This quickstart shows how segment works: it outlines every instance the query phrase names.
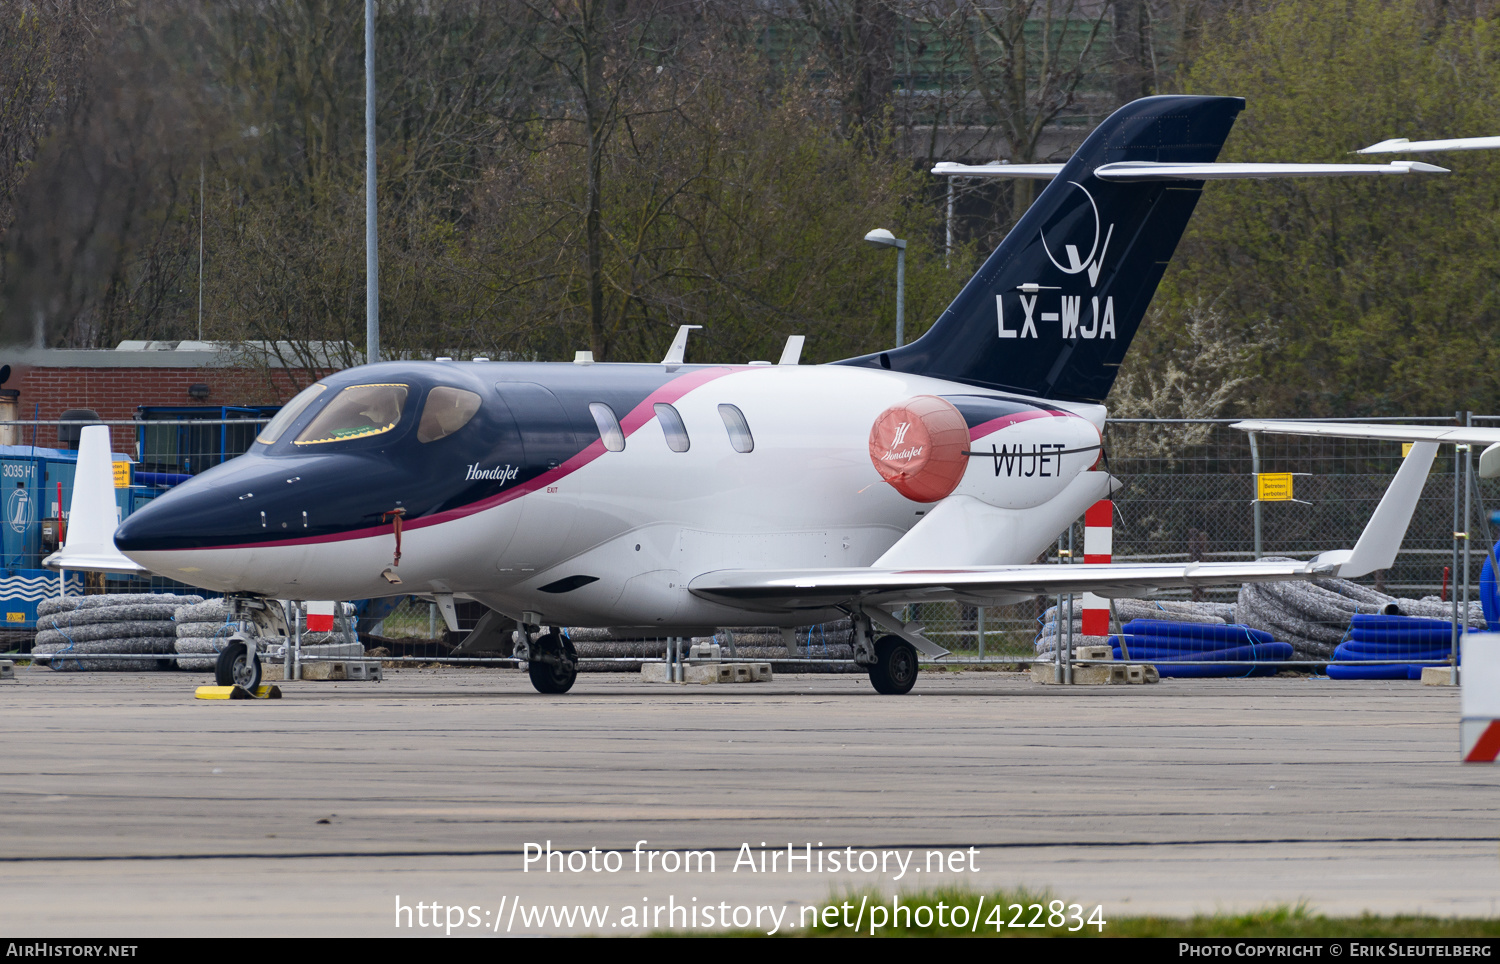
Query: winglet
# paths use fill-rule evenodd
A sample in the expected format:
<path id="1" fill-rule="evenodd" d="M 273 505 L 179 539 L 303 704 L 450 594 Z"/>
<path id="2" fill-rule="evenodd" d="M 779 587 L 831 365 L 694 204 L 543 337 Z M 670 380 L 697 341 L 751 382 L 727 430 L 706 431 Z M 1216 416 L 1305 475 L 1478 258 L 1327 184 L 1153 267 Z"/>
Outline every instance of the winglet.
<path id="1" fill-rule="evenodd" d="M 122 555 L 114 543 L 114 534 L 118 524 L 110 448 L 110 430 L 105 426 L 86 426 L 81 431 L 65 546 L 43 559 L 44 568 L 98 571 L 135 574 L 149 571 Z"/>
<path id="2" fill-rule="evenodd" d="M 1321 554 L 1308 563 L 1315 570 L 1337 568 L 1329 574 L 1343 578 L 1353 578 L 1391 567 L 1405 535 L 1438 449 L 1438 443 L 1430 441 L 1413 442 L 1411 449 L 1366 526 L 1353 550 L 1338 550 Z"/>

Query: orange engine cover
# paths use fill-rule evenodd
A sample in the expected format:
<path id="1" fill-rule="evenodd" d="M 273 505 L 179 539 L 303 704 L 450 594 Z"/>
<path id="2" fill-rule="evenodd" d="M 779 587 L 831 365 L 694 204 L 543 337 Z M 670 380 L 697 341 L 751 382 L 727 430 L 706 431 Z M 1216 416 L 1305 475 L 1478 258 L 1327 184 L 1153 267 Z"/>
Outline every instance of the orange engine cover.
<path id="1" fill-rule="evenodd" d="M 947 497 L 958 485 L 966 472 L 970 432 L 964 417 L 950 402 L 936 396 L 924 395 L 911 398 L 890 407 L 877 417 L 869 437 L 869 455 L 881 477 L 905 497 L 917 502 L 932 503 Z"/>

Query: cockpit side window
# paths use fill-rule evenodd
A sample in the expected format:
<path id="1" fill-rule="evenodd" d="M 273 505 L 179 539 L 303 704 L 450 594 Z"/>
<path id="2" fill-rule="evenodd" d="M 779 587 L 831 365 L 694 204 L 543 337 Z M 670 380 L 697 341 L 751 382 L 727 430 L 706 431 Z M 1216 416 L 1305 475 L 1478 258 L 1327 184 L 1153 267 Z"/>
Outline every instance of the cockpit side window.
<path id="1" fill-rule="evenodd" d="M 322 384 L 313 384 L 299 393 L 275 415 L 256 438 L 257 442 L 268 445 L 276 442 L 298 417 L 326 390 L 327 386 Z"/>
<path id="2" fill-rule="evenodd" d="M 410 389 L 406 384 L 384 383 L 349 386 L 334 396 L 324 408 L 294 441 L 300 446 L 355 440 L 389 432 L 399 423 Z"/>
<path id="3" fill-rule="evenodd" d="M 424 402 L 417 435 L 419 443 L 428 443 L 449 436 L 467 424 L 480 407 L 481 399 L 477 393 L 445 386 L 432 388 Z"/>
<path id="4" fill-rule="evenodd" d="M 625 437 L 617 417 L 611 407 L 601 402 L 590 403 L 589 409 L 600 433 L 600 437 L 608 451 L 617 452 L 624 450 L 626 442 Z"/>

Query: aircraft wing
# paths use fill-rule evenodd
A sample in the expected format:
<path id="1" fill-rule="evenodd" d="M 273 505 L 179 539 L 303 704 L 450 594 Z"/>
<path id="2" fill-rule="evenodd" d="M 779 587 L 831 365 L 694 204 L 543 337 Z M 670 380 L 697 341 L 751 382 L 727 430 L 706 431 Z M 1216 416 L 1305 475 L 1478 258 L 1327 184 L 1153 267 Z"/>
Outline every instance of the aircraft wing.
<path id="1" fill-rule="evenodd" d="M 1437 441 L 1416 441 L 1353 549 L 1327 551 L 1308 561 L 1262 561 L 1166 564 L 1015 565 L 953 568 L 893 569 L 718 570 L 702 574 L 688 582 L 691 593 L 748 610 L 785 612 L 855 605 L 887 608 L 907 603 L 958 599 L 982 605 L 1003 604 L 1031 596 L 1091 592 L 1102 597 L 1144 595 L 1160 589 L 1335 577 L 1353 578 L 1392 566 L 1438 450 Z"/>
<path id="2" fill-rule="evenodd" d="M 1458 426 L 1433 426 L 1398 424 L 1345 422 L 1308 422 L 1273 420 L 1247 420 L 1232 424 L 1233 428 L 1248 432 L 1271 434 L 1288 434 L 1417 442 L 1426 441 L 1437 443 L 1483 445 L 1487 447 L 1480 456 L 1479 475 L 1483 478 L 1500 477 L 1500 427 Z"/>
<path id="3" fill-rule="evenodd" d="M 1091 592 L 1104 597 L 1145 595 L 1161 589 L 1304 579 L 1337 575 L 1339 562 L 1314 560 L 1309 562 L 1227 562 L 1223 563 L 1028 565 L 950 569 L 881 569 L 727 570 L 705 573 L 690 581 L 689 588 L 695 595 L 745 608 L 771 612 L 785 612 L 857 604 L 888 608 L 909 603 L 959 599 L 987 605 L 1001 604 L 1036 595 Z"/>

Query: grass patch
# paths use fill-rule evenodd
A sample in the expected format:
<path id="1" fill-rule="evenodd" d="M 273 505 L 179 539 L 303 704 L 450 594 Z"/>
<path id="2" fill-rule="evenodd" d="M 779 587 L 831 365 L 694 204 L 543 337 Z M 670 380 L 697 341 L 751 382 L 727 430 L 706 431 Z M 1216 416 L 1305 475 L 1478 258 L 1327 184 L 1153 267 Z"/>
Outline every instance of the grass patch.
<path id="1" fill-rule="evenodd" d="M 873 890 L 861 890 L 832 898 L 819 909 L 818 924 L 810 925 L 811 911 L 799 918 L 786 934 L 802 937 L 902 936 L 1245 938 L 1500 938 L 1500 920 L 1477 918 L 1442 918 L 1410 915 L 1388 916 L 1329 917 L 1315 912 L 1308 904 L 1282 905 L 1245 913 L 1202 915 L 1186 918 L 1120 915 L 1105 907 L 1062 900 L 1049 892 L 1021 888 L 987 893 L 961 888 L 935 888 L 892 897 Z"/>

